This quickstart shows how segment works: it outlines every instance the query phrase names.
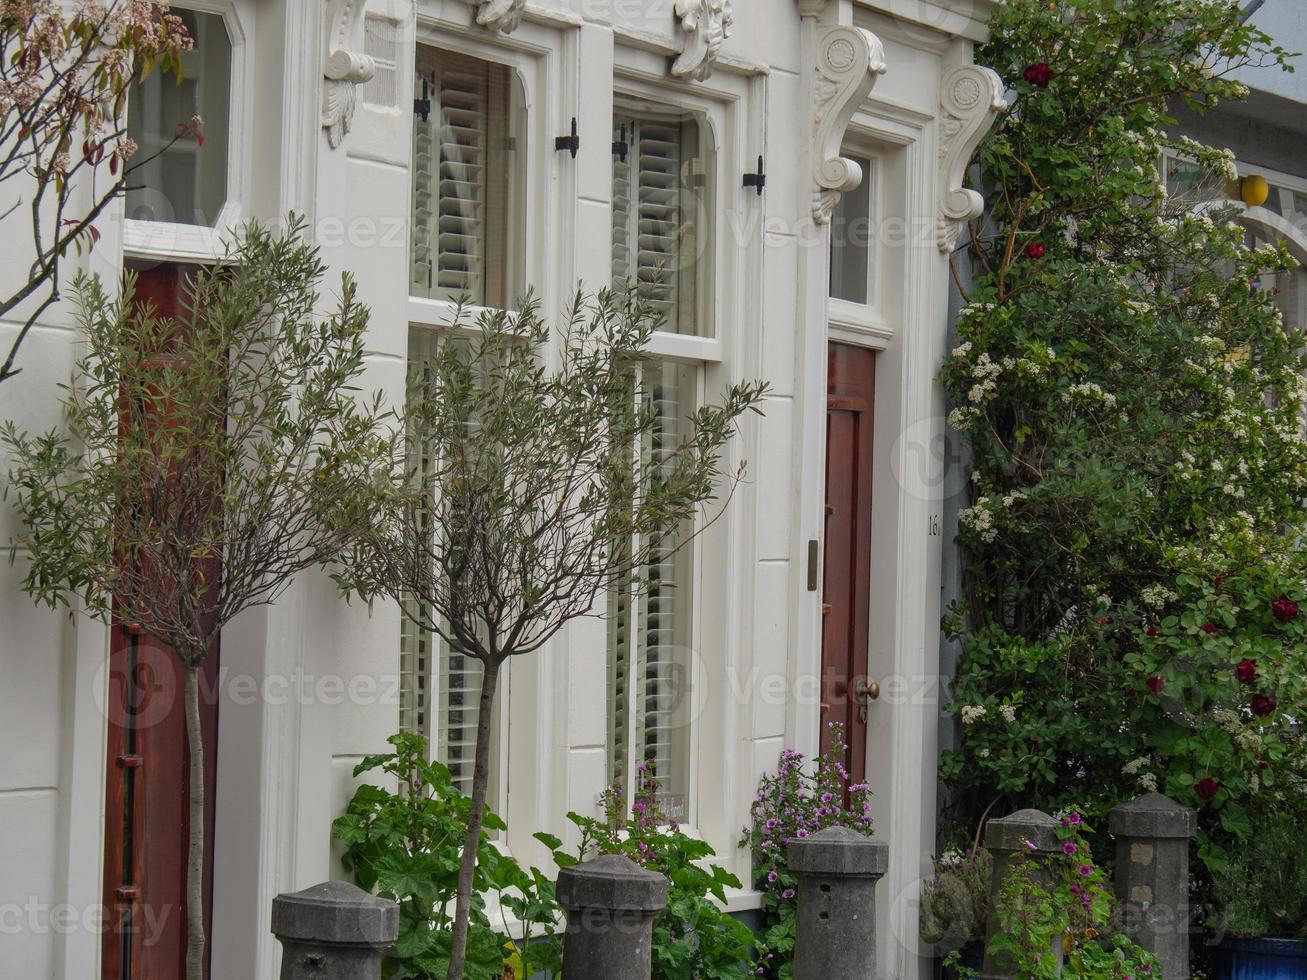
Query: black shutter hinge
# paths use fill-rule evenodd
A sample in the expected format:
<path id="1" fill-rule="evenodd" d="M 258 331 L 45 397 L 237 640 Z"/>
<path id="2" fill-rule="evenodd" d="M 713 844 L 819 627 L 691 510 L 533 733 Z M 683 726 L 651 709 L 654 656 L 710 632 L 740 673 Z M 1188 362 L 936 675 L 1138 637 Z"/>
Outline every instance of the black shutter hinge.
<path id="1" fill-rule="evenodd" d="M 620 138 L 612 144 L 612 150 L 613 154 L 617 155 L 622 163 L 625 163 L 630 149 L 630 145 L 628 141 L 626 125 L 623 123 L 620 129 Z"/>
<path id="2" fill-rule="evenodd" d="M 571 123 L 571 130 L 570 135 L 566 136 L 557 137 L 555 141 L 555 149 L 558 151 L 568 150 L 574 160 L 579 152 L 580 142 L 578 124 L 576 117 L 573 117 Z"/>
<path id="3" fill-rule="evenodd" d="M 432 105 L 430 97 L 428 81 L 423 78 L 422 85 L 422 97 L 414 99 L 414 114 L 419 116 L 424 123 L 428 121 L 432 110 Z"/>
<path id="4" fill-rule="evenodd" d="M 743 177 L 743 186 L 755 188 L 758 196 L 762 195 L 766 182 L 763 157 L 760 155 L 758 159 L 758 167 L 756 173 L 746 173 Z"/>

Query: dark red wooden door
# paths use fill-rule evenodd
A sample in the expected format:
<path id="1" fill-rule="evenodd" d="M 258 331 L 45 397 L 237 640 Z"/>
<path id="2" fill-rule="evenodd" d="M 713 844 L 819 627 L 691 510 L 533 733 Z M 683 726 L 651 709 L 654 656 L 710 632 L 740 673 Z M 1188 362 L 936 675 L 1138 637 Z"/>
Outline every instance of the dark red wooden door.
<path id="1" fill-rule="evenodd" d="M 844 727 L 847 746 L 844 762 L 853 782 L 865 778 L 866 713 L 858 695 L 858 683 L 866 680 L 868 667 L 872 480 L 872 453 L 875 351 L 842 344 L 830 344 L 828 358 L 828 396 L 821 700 L 822 714 L 821 749 L 827 752 L 833 739 L 832 721 Z"/>
<path id="2" fill-rule="evenodd" d="M 185 727 L 184 670 L 174 652 L 154 638 L 116 621 L 111 630 L 109 669 L 104 894 L 110 918 L 104 935 L 101 972 L 103 980 L 175 980 L 185 975 L 186 925 L 185 883 L 189 834 L 189 753 Z M 201 673 L 201 714 L 205 751 L 206 798 L 205 933 L 211 935 L 212 854 L 216 776 L 218 649 L 214 646 Z M 163 265 L 139 272 L 137 301 L 149 301 L 165 317 L 180 313 L 185 272 L 181 266 Z"/>

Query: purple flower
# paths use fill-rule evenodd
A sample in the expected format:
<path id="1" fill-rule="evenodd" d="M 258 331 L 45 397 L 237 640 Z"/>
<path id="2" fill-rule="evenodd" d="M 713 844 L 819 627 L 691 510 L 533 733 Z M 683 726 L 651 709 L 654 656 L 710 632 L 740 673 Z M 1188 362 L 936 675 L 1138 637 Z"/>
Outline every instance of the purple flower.
<path id="1" fill-rule="evenodd" d="M 1081 877 L 1087 877 L 1091 875 L 1093 871 L 1093 867 L 1087 864 L 1082 864 L 1079 869 L 1079 873 Z"/>
<path id="2" fill-rule="evenodd" d="M 1068 820 L 1071 825 L 1076 826 L 1082 824 L 1082 816 L 1076 811 L 1072 811 L 1068 816 Z"/>
<path id="3" fill-rule="evenodd" d="M 774 870 L 770 870 L 767 875 L 767 881 L 770 883 L 775 883 L 778 879 L 778 873 Z"/>
<path id="4" fill-rule="evenodd" d="M 1062 849 L 1063 853 L 1068 856 L 1074 855 L 1077 851 L 1077 846 L 1074 842 L 1068 841 L 1063 844 Z"/>
<path id="5" fill-rule="evenodd" d="M 788 888 L 783 890 L 782 894 L 782 898 L 787 899 L 792 899 L 795 895 L 795 890 L 792 888 Z"/>

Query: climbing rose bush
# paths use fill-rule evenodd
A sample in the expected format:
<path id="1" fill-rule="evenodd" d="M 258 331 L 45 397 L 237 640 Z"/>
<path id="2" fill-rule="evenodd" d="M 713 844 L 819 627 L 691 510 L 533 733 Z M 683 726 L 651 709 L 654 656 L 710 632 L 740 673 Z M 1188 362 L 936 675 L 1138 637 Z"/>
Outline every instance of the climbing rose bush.
<path id="1" fill-rule="evenodd" d="M 996 11 L 992 36 L 976 59 L 997 69 L 1015 97 L 977 154 L 981 184 L 991 209 L 962 256 L 973 274 L 942 379 L 952 404 L 949 420 L 969 446 L 968 500 L 959 517 L 964 561 L 963 595 L 945 624 L 962 648 L 950 708 L 959 719 L 960 745 L 941 761 L 957 827 L 968 834 L 985 808 L 1002 794 L 1005 808 L 1032 805 L 1051 812 L 1077 800 L 1093 815 L 1154 785 L 1201 809 L 1202 855 L 1212 865 L 1248 830 L 1239 810 L 1267 785 L 1257 762 L 1297 771 L 1301 749 L 1277 725 L 1302 701 L 1293 657 L 1266 649 L 1293 632 L 1292 604 L 1301 601 L 1305 564 L 1291 543 L 1306 516 L 1307 452 L 1301 423 L 1306 365 L 1295 329 L 1285 325 L 1275 290 L 1296 265 L 1281 247 L 1251 245 L 1238 208 L 1168 194 L 1157 169 L 1166 150 L 1191 160 L 1209 199 L 1238 175 L 1230 153 L 1167 135 L 1173 104 L 1202 109 L 1247 95 L 1232 70 L 1285 64 L 1285 53 L 1225 0 L 1161 0 L 1143 5 L 1104 0 L 1009 0 Z M 1230 718 L 1171 708 L 1182 675 L 1249 731 L 1241 749 Z M 1252 738 L 1276 745 L 1278 763 L 1251 752 Z M 1258 684 L 1239 680 L 1238 663 L 1257 661 Z"/>
<path id="2" fill-rule="evenodd" d="M 751 809 L 752 825 L 745 829 L 739 846 L 750 847 L 756 886 L 762 893 L 766 924 L 759 943 L 762 948 L 758 975 L 786 978 L 791 977 L 797 903 L 797 880 L 788 870 L 787 843 L 831 827 L 847 827 L 868 835 L 872 833 L 871 793 L 867 784 L 852 782 L 842 761 L 847 747 L 842 726 L 831 722 L 832 737 L 829 748 L 809 765 L 803 754 L 789 747 L 782 751 L 776 772 L 764 775 Z"/>

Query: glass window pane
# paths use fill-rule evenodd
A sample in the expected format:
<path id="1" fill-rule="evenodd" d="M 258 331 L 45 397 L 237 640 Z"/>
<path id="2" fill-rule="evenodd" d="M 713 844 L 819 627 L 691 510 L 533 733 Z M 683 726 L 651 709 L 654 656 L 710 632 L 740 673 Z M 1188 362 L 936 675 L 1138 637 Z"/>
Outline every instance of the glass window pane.
<path id="1" fill-rule="evenodd" d="M 694 582 L 693 548 L 689 543 L 690 526 L 671 532 L 628 590 L 609 594 L 609 775 L 629 798 L 635 791 L 632 769 L 644 763 L 660 785 L 658 798 L 669 820 L 684 822 L 689 816 L 690 709 L 692 700 L 690 689 Z M 687 434 L 688 420 L 695 408 L 700 369 L 693 366 L 657 362 L 643 365 L 640 397 L 657 409 L 658 423 L 639 448 L 640 457 L 658 466 Z"/>
<path id="2" fill-rule="evenodd" d="M 411 295 L 457 301 L 464 298 L 477 305 L 506 308 L 522 289 L 522 236 L 514 233 L 514 219 L 521 209 L 524 136 L 525 100 L 519 79 L 509 67 L 429 48 L 419 48 L 416 98 L 430 102 L 428 116 L 414 115 L 413 197 Z"/>
<path id="3" fill-rule="evenodd" d="M 644 114 L 619 108 L 614 117 L 612 140 L 615 147 L 612 198 L 612 280 L 617 286 L 632 284 L 666 321 L 661 328 L 670 332 L 710 336 L 714 332 L 700 301 L 701 280 L 700 268 L 711 256 L 710 238 L 703 217 L 709 210 L 705 199 L 711 185 L 709 162 L 701 123 L 687 116 Z"/>
<path id="4" fill-rule="evenodd" d="M 130 89 L 127 134 L 139 146 L 131 164 L 135 166 L 126 198 L 126 214 L 129 219 L 208 226 L 215 225 L 227 197 L 232 48 L 223 19 L 219 15 L 174 8 L 194 40 L 193 50 L 182 55 L 182 79 L 156 71 Z M 199 118 L 204 142 L 187 136 L 178 138 L 178 127 Z"/>
<path id="5" fill-rule="evenodd" d="M 831 253 L 830 294 L 833 298 L 864 305 L 871 301 L 870 276 L 874 235 L 871 210 L 873 174 L 871 160 L 865 157 L 849 156 L 862 167 L 863 179 L 857 188 L 841 195 L 833 215 L 831 225 Z"/>

